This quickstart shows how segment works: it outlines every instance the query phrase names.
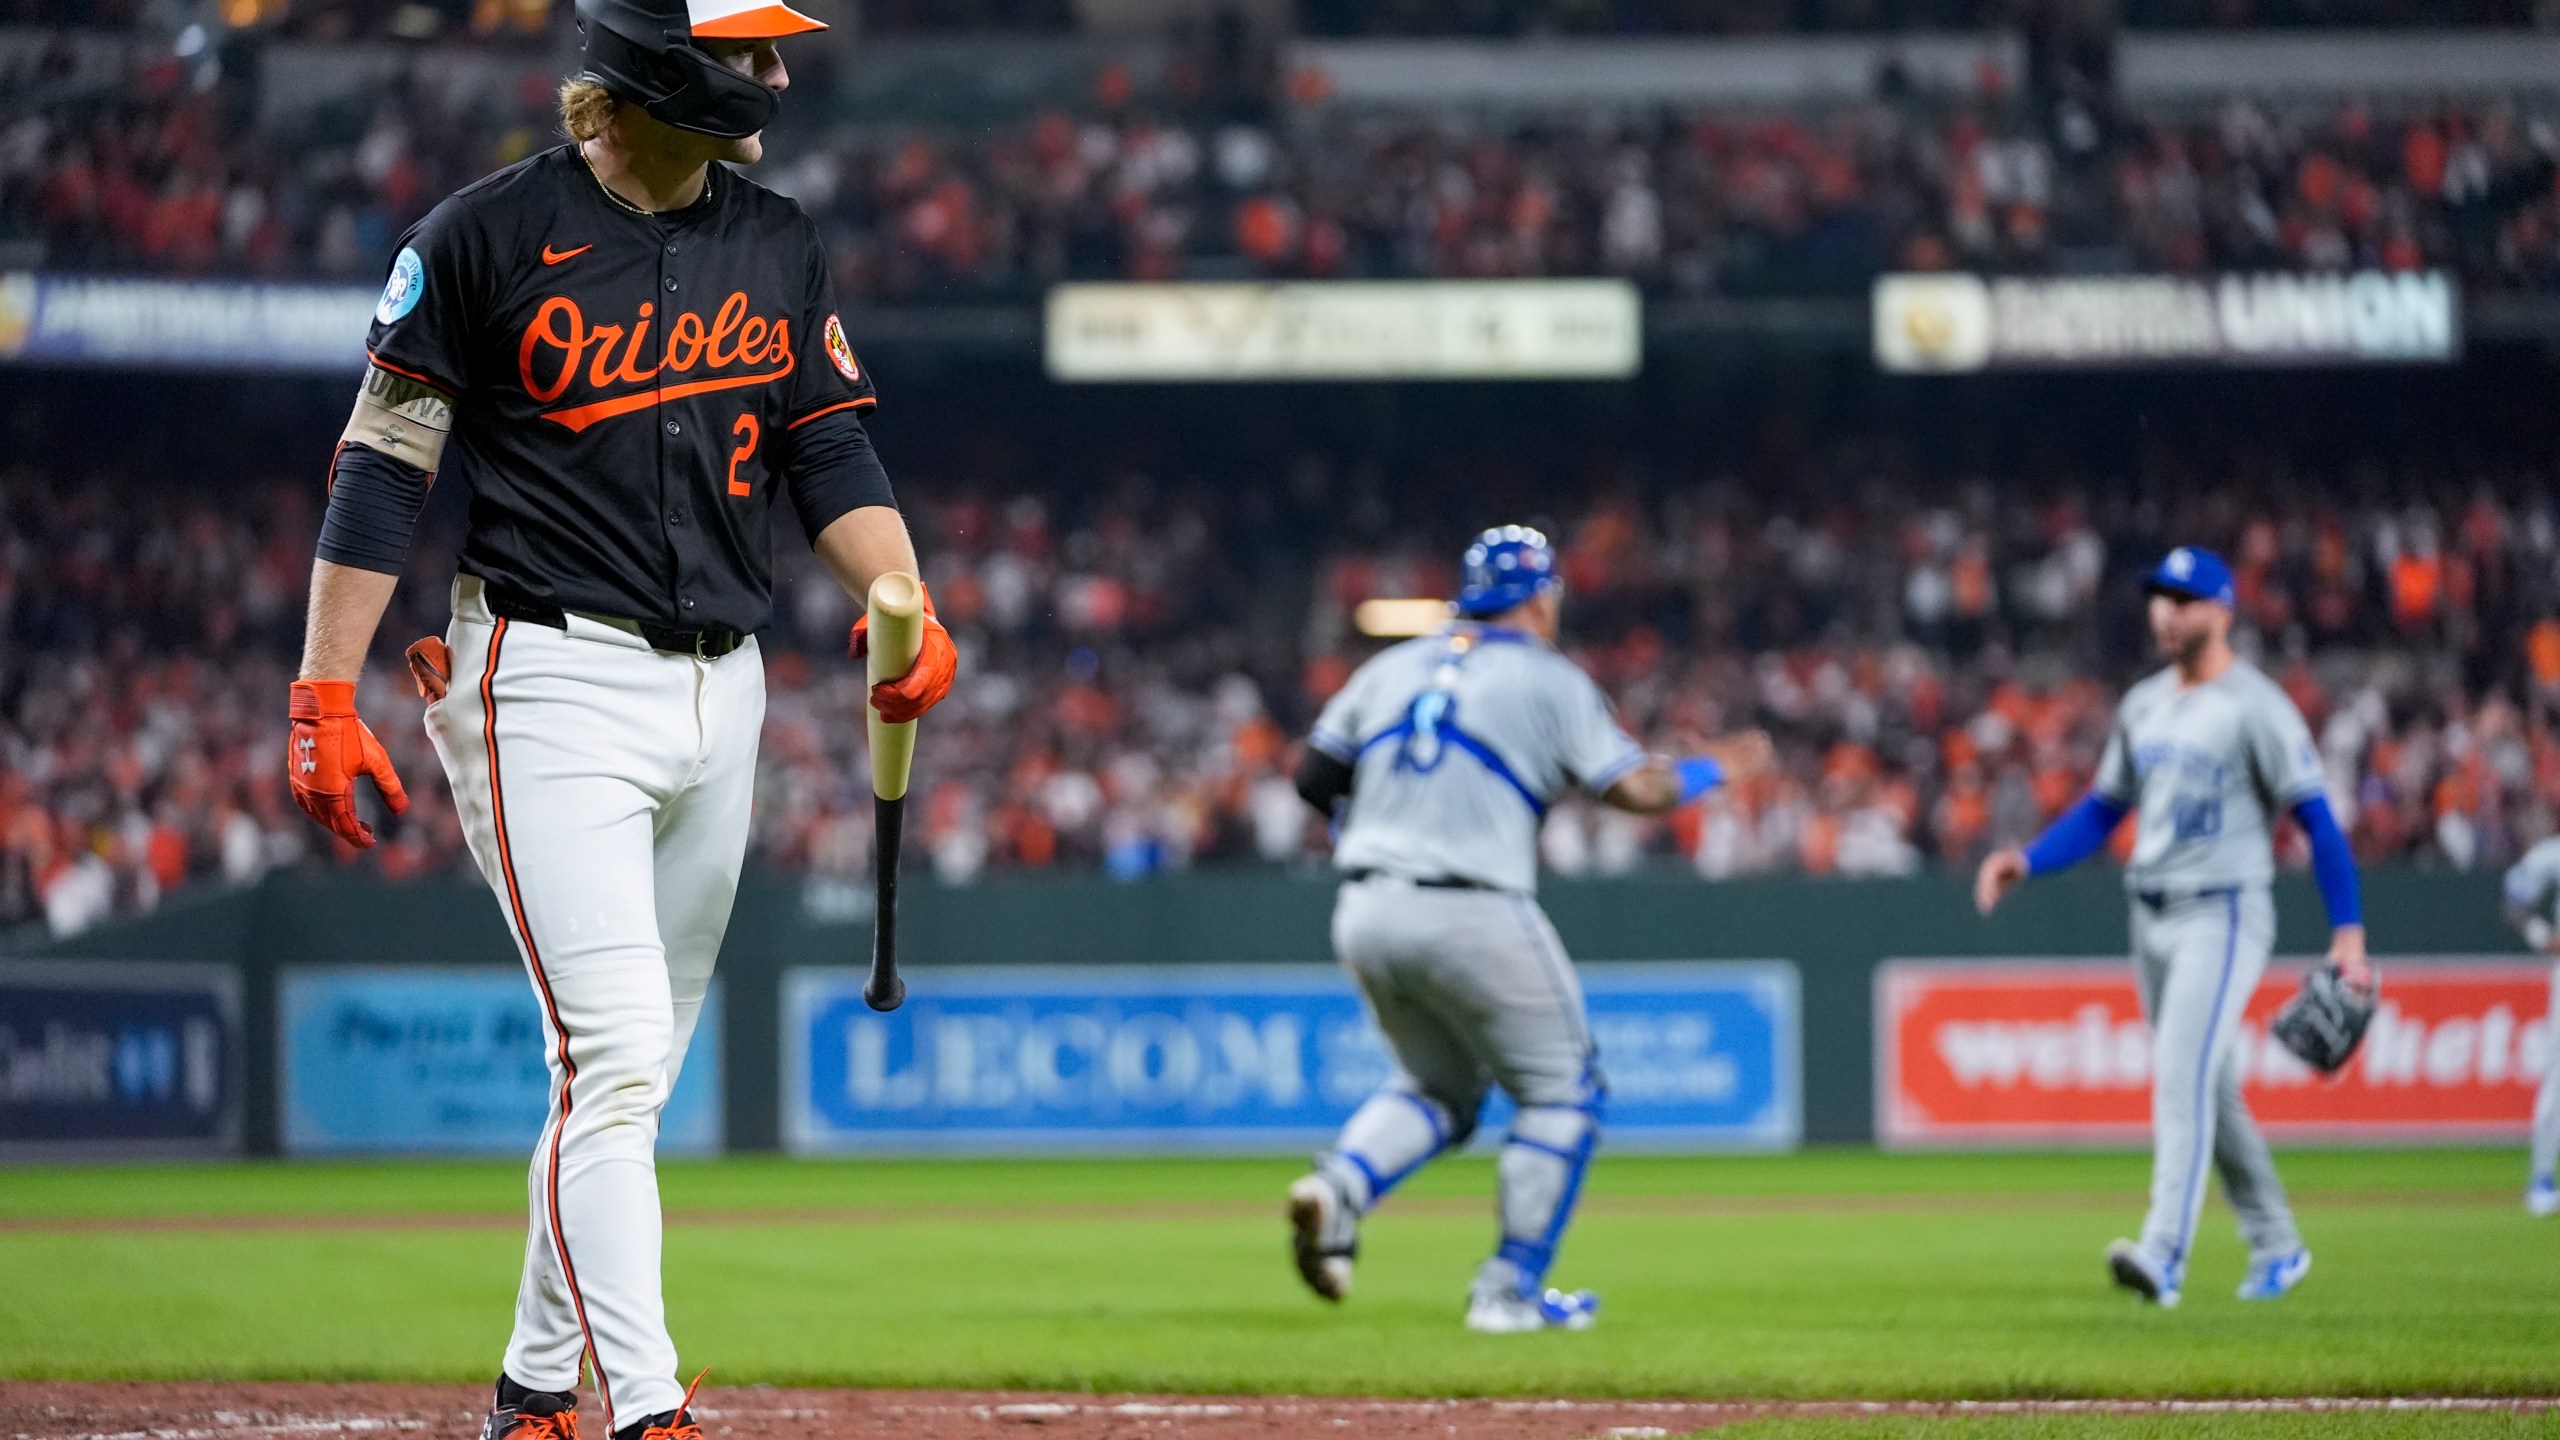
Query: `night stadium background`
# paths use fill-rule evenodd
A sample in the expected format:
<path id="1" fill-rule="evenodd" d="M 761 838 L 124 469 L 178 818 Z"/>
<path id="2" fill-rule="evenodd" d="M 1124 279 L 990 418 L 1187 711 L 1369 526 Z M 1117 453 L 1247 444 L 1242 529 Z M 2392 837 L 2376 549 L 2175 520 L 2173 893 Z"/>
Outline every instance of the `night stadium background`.
<path id="1" fill-rule="evenodd" d="M 969 1388 L 1954 1400 L 1995 1396 L 2539 1395 L 2559 1390 L 2548 1237 L 2524 1224 L 2520 1142 L 2549 1043 L 2545 966 L 2501 922 L 2496 877 L 2560 824 L 2560 10 L 2544 0 L 838 0 L 826 34 L 792 43 L 794 82 L 757 179 L 795 197 L 820 222 L 847 331 L 878 384 L 872 430 L 963 658 L 960 688 L 924 726 L 907 818 L 919 1000 L 1042 966 L 1037 1004 L 1164 973 L 1166 1004 L 1288 1007 L 1234 976 L 1327 961 L 1325 831 L 1289 779 L 1310 721 L 1353 667 L 1455 589 L 1458 554 L 1479 529 L 1540 525 L 1559 543 L 1566 651 L 1600 679 L 1635 735 L 1672 752 L 1696 737 L 1764 726 L 1778 743 L 1772 772 L 1660 820 L 1561 803 L 1545 822 L 1546 894 L 1577 957 L 1595 962 L 1764 962 L 1766 1109 L 1709 1123 L 1666 1112 L 1654 1151 L 1595 1177 L 1594 1255 L 1734 1254 L 1770 1267 L 1737 1275 L 1705 1260 L 1627 1348 L 1519 1364 L 1406 1335 L 1387 1292 L 1356 1333 L 1316 1329 L 1262 1216 L 1315 1114 L 1203 1120 L 1196 1094 L 1159 1116 L 1040 1119 L 1060 1133 L 1026 1148 L 1258 1160 L 1111 1163 L 748 1160 L 669 1181 L 698 1187 L 704 1229 L 752 1249 L 753 1211 L 1011 1196 L 1035 1232 L 1100 1265 L 1124 1196 L 1197 1203 L 1202 1254 L 1227 1225 L 1282 1340 L 1190 1349 L 1199 1319 L 1157 1317 L 1116 1347 L 1026 1332 L 986 1364 L 917 1342 L 876 1363 L 790 1346 L 728 1315 L 722 1380 Z M 149 1246 L 220 1213 L 504 1212 L 518 1159 L 412 1171 L 382 1156 L 520 1153 L 515 960 L 462 837 L 399 660 L 409 638 L 441 629 L 468 496 L 439 486 L 364 684 L 363 709 L 418 800 L 357 853 L 308 823 L 286 793 L 283 696 L 298 654 L 323 478 L 360 367 L 363 321 L 402 230 L 453 189 L 558 140 L 552 92 L 576 53 L 566 8 L 542 0 L 0 0 L 0 1253 L 62 1280 L 99 1270 L 117 1306 L 151 1308 Z M 1992 1110 L 1931 1110 L 1898 1022 L 1922 959 L 2046 960 L 2122 954 L 2110 876 L 2063 883 L 1996 925 L 1972 920 L 1961 883 L 1991 849 L 2030 837 L 2086 790 L 2117 696 L 2157 663 L 2141 618 L 2140 575 L 2176 544 L 2213 546 L 2233 561 L 2243 652 L 2275 677 L 2310 721 L 2340 818 L 2367 869 L 2377 954 L 2411 976 L 2407 1075 L 2350 1078 L 2278 1134 L 2320 1150 L 2300 1158 L 2313 1213 L 2371 1256 L 2291 1328 L 2153 1343 L 2100 1303 L 2093 1247 L 2139 1186 L 2125 1091 L 2038 1090 L 2033 1124 L 1980 1128 Z M 1022 1151 L 1018 1131 L 956 1111 L 895 1126 L 809 1095 L 815 1019 L 868 937 L 872 828 L 851 607 L 794 532 L 780 537 L 750 889 L 727 953 L 719 1040 L 689 1145 L 732 1154 Z M 236 1298 L 181 1345 L 52 1299 L 0 1325 L 0 1415 L 65 1403 L 36 1382 L 480 1379 L 477 1306 L 425 1342 L 262 1329 L 294 1301 Z M 1847 1196 L 1961 1193 L 1972 1208 L 1878 1203 L 1907 1228 L 1897 1279 L 1803 1217 Z M 116 1081 L 93 1096 L 46 1089 L 47 1025 L 92 1026 Z M 313 1108 L 336 1086 L 425 1086 L 445 1107 L 367 1126 Z M 2090 1314 L 1950 1278 L 1974 1274 L 2023 1206 L 2020 1269 Z M 1903 1296 L 1961 1293 L 1979 1331 L 1942 1369 Z M 2318 947 L 2302 837 L 2282 840 L 2287 955 Z M 452 1233 L 449 1264 L 511 1274 L 513 1241 Z M 1861 1276 L 1799 1314 L 1783 1262 Z M 1790 1341 L 1849 1328 L 1890 1359 L 1872 1368 Z M 330 1267 L 224 1253 L 216 1278 L 277 1269 L 327 1288 Z M 1687 1003 L 1631 964 L 1627 1013 Z M 1670 1363 L 1682 1336 L 1741 1347 L 1731 1365 Z M 1473 1235 L 1476 1209 L 1428 1209 L 1409 1233 Z M 2530 1423 L 2507 1412 L 2430 1412 L 2405 1423 Z M 2042 1084 L 2030 1057 L 1982 1094 Z M 2026 1155 L 1904 1155 L 1989 1141 Z"/>

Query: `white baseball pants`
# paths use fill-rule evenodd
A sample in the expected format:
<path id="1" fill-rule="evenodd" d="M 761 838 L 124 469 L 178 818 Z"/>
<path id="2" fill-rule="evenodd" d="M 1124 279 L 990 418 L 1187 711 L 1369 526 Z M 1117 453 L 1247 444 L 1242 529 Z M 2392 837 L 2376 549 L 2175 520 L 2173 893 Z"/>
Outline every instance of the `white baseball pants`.
<path id="1" fill-rule="evenodd" d="M 505 1374 L 536 1391 L 574 1391 L 583 1355 L 591 1365 L 608 1430 L 677 1406 L 683 1394 L 660 1291 L 661 1220 L 653 1162 L 660 1113 L 677 1076 L 710 979 L 743 864 L 764 695 L 761 659 L 753 641 L 717 661 L 659 651 L 614 624 L 570 614 L 566 630 L 490 617 L 469 577 L 455 586 L 452 692 L 425 712 L 472 853 L 496 894 L 544 1009 L 552 1103 L 529 1172 L 531 1225 Z"/>

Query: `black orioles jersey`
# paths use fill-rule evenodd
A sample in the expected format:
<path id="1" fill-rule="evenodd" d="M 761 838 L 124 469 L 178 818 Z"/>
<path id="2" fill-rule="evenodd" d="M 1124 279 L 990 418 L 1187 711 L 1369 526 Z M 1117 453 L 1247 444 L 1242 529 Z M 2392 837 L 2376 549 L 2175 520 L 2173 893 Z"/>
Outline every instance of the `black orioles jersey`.
<path id="1" fill-rule="evenodd" d="M 377 368 L 444 390 L 455 403 L 441 474 L 461 477 L 472 493 L 461 568 L 498 590 L 572 609 L 691 629 L 758 629 L 771 608 L 771 503 L 784 488 L 811 536 L 857 505 L 892 503 L 858 420 L 875 404 L 875 389 L 843 334 L 817 229 L 797 204 L 714 163 L 702 198 L 682 211 L 640 214 L 606 192 L 574 147 L 560 146 L 491 175 L 448 198 L 405 235 L 370 328 L 369 353 Z M 849 434 L 862 463 L 845 464 Z"/>

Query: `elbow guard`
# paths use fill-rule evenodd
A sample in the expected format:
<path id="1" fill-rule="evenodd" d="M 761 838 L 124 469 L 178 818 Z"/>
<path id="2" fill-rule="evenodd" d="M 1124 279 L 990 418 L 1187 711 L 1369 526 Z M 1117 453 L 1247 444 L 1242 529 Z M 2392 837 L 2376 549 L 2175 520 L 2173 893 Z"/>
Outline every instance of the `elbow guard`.
<path id="1" fill-rule="evenodd" d="M 1295 787 L 1303 799 L 1320 814 L 1330 819 L 1338 803 L 1352 793 L 1355 772 L 1353 765 L 1310 746 L 1300 761 L 1294 776 Z"/>

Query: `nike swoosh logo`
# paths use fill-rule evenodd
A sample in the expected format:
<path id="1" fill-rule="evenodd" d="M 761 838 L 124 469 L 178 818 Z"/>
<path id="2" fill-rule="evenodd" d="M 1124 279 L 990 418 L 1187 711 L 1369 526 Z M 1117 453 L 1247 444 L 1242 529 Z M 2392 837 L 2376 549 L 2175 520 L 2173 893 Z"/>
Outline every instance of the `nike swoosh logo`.
<path id="1" fill-rule="evenodd" d="M 577 434 L 602 420 L 656 406 L 661 403 L 717 391 L 774 382 L 790 375 L 796 367 L 796 360 L 789 357 L 775 371 L 713 378 L 635 392 L 610 399 L 543 413 L 540 417 L 562 425 Z"/>
<path id="2" fill-rule="evenodd" d="M 565 251 L 556 251 L 546 243 L 541 253 L 542 262 L 546 265 L 556 265 L 584 253 L 594 247 L 591 243 Z"/>

